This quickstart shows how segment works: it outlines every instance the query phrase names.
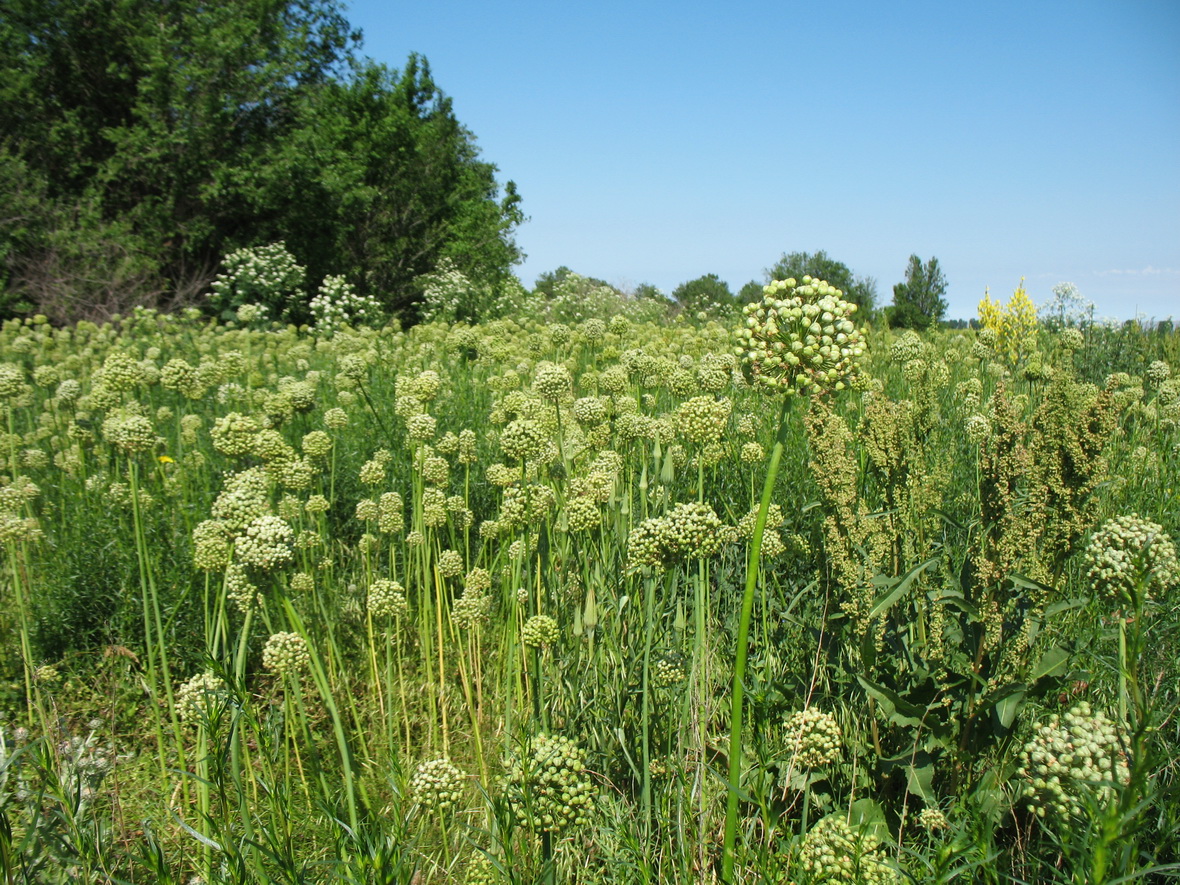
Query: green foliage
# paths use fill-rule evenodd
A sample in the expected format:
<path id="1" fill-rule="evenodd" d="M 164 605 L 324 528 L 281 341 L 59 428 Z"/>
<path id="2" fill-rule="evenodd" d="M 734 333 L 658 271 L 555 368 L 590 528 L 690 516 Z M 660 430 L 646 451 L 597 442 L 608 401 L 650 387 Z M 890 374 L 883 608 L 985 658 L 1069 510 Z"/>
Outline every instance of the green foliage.
<path id="1" fill-rule="evenodd" d="M 785 409 L 741 374 L 736 342 L 764 379 L 784 352 L 806 356 L 812 330 L 777 292 L 741 338 L 721 323 L 668 321 L 663 305 L 566 272 L 519 313 L 477 322 L 302 330 L 140 310 L 109 324 L 6 321 L 0 335 L 0 862 L 16 881 L 437 882 L 693 882 L 723 869 L 723 821 L 733 800 L 733 881 L 1106 882 L 1157 878 L 1177 863 L 1180 614 L 1171 546 L 1180 531 L 1180 392 L 1175 331 L 1134 327 L 1034 330 L 1028 345 L 1041 371 L 1034 377 L 965 332 L 846 328 L 817 304 L 817 322 L 864 361 L 843 391 Z M 1056 749 L 1068 712 L 1086 703 L 1113 725 L 1097 746 Z M 741 734 L 727 742 L 740 649 L 745 648 Z"/>
<path id="2" fill-rule="evenodd" d="M 894 301 L 886 313 L 891 327 L 923 330 L 942 321 L 947 309 L 945 297 L 947 282 L 936 257 L 923 264 L 917 255 L 911 255 L 907 268 L 905 281 L 894 286 Z"/>
<path id="3" fill-rule="evenodd" d="M 0 215 L 0 257 L 9 312 L 21 308 L 22 300 L 58 320 L 123 311 L 136 304 L 166 306 L 191 302 L 209 283 L 222 254 L 283 239 L 313 280 L 341 273 L 390 311 L 412 316 L 419 292 L 413 281 L 449 256 L 471 277 L 498 287 L 519 255 L 511 233 L 523 218 L 514 184 L 500 197 L 493 166 L 479 160 L 472 135 L 458 123 L 424 60 L 412 55 L 401 74 L 356 58 L 357 41 L 335 0 L 256 0 L 215 7 L 186 0 L 168 4 L 111 4 L 98 0 L 61 4 L 14 0 L 0 19 L 0 184 L 8 209 Z M 294 319 L 307 320 L 306 296 Z"/>
<path id="4" fill-rule="evenodd" d="M 674 289 L 671 297 L 686 311 L 693 313 L 700 311 L 708 311 L 715 312 L 732 307 L 734 303 L 734 297 L 728 285 L 715 274 L 708 274 L 681 284 Z"/>
<path id="5" fill-rule="evenodd" d="M 858 306 L 860 312 L 858 316 L 862 321 L 870 317 L 876 305 L 876 281 L 870 277 L 855 277 L 847 265 L 828 256 L 824 249 L 814 253 L 796 252 L 785 254 L 771 267 L 765 270 L 766 281 L 793 279 L 800 281 L 804 275 L 825 281 L 841 290 L 845 300 Z M 760 292 L 755 298 L 761 298 Z"/>

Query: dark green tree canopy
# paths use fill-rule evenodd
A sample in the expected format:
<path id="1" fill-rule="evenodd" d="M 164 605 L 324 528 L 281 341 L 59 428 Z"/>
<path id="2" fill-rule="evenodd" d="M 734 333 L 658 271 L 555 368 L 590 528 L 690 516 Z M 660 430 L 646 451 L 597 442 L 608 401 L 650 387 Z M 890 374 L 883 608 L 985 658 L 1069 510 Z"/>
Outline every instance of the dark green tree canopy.
<path id="1" fill-rule="evenodd" d="M 947 287 L 947 282 L 936 257 L 923 264 L 918 255 L 911 255 L 907 267 L 905 281 L 893 287 L 893 303 L 887 313 L 888 323 L 894 327 L 923 330 L 942 321 L 948 307 L 944 297 Z"/>
<path id="2" fill-rule="evenodd" d="M 876 281 L 870 277 L 855 277 L 847 265 L 829 257 L 823 249 L 815 253 L 797 252 L 783 255 L 775 265 L 765 271 L 767 282 L 792 278 L 797 280 L 806 275 L 824 280 L 842 290 L 847 301 L 857 304 L 861 312 L 859 316 L 866 319 L 876 307 Z"/>
<path id="3" fill-rule="evenodd" d="M 708 274 L 679 285 L 672 293 L 672 297 L 684 310 L 692 312 L 710 309 L 714 304 L 726 309 L 734 304 L 734 297 L 729 285 L 715 274 Z"/>
<path id="4" fill-rule="evenodd" d="M 327 274 L 344 274 L 362 291 L 405 313 L 413 313 L 416 277 L 449 256 L 468 274 L 495 281 L 520 257 L 511 233 L 522 218 L 513 184 L 501 199 L 492 166 L 479 160 L 472 135 L 459 124 L 424 60 L 413 56 L 400 74 L 358 58 L 359 35 L 351 30 L 336 0 L 242 0 L 228 5 L 175 0 L 6 0 L 0 24 L 0 196 L 10 208 L 0 214 L 0 287 L 63 319 L 140 304 L 163 306 L 190 299 L 210 281 L 222 256 L 235 248 L 283 239 L 316 282 Z"/>

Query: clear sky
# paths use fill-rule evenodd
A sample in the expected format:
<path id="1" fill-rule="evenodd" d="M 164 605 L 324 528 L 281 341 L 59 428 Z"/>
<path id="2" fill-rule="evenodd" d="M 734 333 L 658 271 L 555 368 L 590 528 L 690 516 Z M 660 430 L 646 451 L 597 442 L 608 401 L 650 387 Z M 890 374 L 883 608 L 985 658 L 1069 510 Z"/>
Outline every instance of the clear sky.
<path id="1" fill-rule="evenodd" d="M 345 14 L 364 34 L 362 53 L 398 69 L 412 51 L 427 57 L 437 83 L 453 100 L 456 117 L 476 135 L 483 157 L 518 185 L 529 220 L 517 233 L 528 260 L 516 269 L 526 285 L 558 265 L 626 287 L 651 282 L 668 293 L 680 283 L 713 272 L 737 290 L 787 252 L 821 250 L 878 283 L 878 302 L 889 303 L 911 254 L 938 258 L 949 283 L 949 317 L 971 317 L 986 288 L 1005 301 L 1022 277 L 1034 302 L 1045 302 L 1057 282 L 1072 281 L 1103 317 L 1180 317 L 1180 3 L 1175 0 L 993 0 L 989 2 L 779 2 L 488 0 L 353 0 Z"/>

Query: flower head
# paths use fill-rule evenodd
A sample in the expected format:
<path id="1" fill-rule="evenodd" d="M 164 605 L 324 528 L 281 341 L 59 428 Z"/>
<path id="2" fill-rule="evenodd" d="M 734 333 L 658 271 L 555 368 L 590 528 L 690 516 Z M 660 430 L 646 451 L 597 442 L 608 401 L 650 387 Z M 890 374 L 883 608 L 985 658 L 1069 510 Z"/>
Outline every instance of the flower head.
<path id="1" fill-rule="evenodd" d="M 775 281 L 765 287 L 762 303 L 747 304 L 745 326 L 737 331 L 737 353 L 743 360 L 753 382 L 764 388 L 783 391 L 789 395 L 842 389 L 856 372 L 865 348 L 863 336 L 850 319 L 857 305 L 843 300 L 841 291 L 825 282 L 804 276 L 800 285 L 795 280 Z"/>

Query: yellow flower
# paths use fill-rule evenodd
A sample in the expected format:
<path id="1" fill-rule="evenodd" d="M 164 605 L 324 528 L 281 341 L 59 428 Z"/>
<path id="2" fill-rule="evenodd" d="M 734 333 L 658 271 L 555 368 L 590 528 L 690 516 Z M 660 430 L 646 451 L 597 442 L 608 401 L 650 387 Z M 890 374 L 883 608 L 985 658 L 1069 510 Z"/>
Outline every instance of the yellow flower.
<path id="1" fill-rule="evenodd" d="M 160 455 L 157 459 L 160 464 L 171 464 L 176 462 L 172 457 L 165 455 Z"/>

